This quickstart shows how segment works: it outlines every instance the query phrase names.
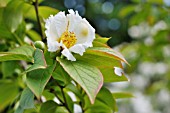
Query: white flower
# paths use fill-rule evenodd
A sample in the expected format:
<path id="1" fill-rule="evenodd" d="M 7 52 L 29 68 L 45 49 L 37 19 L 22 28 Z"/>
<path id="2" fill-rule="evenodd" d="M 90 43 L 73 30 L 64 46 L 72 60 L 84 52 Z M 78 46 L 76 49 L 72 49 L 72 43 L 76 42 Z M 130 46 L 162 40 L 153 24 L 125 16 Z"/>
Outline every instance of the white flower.
<path id="1" fill-rule="evenodd" d="M 68 10 L 69 14 L 65 15 L 65 12 L 60 12 L 54 16 L 51 15 L 46 21 L 45 27 L 46 29 L 45 33 L 47 37 L 47 41 L 48 51 L 53 52 L 54 52 L 62 48 L 62 55 L 64 55 L 67 59 L 72 61 L 76 61 L 75 57 L 72 54 L 72 52 L 75 53 L 82 55 L 85 51 L 86 48 L 91 47 L 92 47 L 92 43 L 95 37 L 95 30 L 89 23 L 85 18 L 80 17 L 77 11 L 75 12 L 72 10 Z"/>

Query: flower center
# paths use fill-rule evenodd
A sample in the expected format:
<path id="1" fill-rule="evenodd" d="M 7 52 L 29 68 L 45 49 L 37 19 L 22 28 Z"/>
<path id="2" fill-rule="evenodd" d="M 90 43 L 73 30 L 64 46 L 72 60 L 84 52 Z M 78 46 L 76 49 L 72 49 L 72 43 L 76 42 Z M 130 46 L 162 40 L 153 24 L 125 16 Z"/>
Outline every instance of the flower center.
<path id="1" fill-rule="evenodd" d="M 75 44 L 77 41 L 76 34 L 75 36 L 74 32 L 71 32 L 67 30 L 63 33 L 62 34 L 60 38 L 59 37 L 59 42 L 62 41 L 64 45 L 68 48 L 72 47 L 74 44 L 75 46 Z"/>

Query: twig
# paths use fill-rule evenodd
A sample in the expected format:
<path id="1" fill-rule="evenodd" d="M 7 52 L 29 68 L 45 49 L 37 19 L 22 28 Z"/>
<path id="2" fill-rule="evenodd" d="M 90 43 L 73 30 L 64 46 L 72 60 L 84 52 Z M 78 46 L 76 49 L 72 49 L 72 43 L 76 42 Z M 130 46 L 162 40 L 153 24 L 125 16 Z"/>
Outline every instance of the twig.
<path id="1" fill-rule="evenodd" d="M 62 95 L 63 95 L 63 98 L 65 103 L 64 104 L 67 109 L 69 112 L 70 113 L 72 113 L 68 106 L 68 105 L 64 92 L 62 85 L 61 87 L 56 81 L 56 84 L 60 87 Z"/>
<path id="2" fill-rule="evenodd" d="M 62 106 L 66 104 L 58 97 L 58 96 L 53 89 L 50 89 L 50 92 L 54 94 L 60 102 L 62 105 Z"/>
<path id="3" fill-rule="evenodd" d="M 12 33 L 13 35 L 20 45 L 24 45 L 24 44 L 20 38 L 18 37 L 19 36 L 14 33 Z"/>
<path id="4" fill-rule="evenodd" d="M 69 112 L 70 113 L 71 113 L 70 109 L 69 109 L 67 101 L 62 87 L 60 87 L 61 89 L 62 94 L 65 102 L 65 106 Z"/>
<path id="5" fill-rule="evenodd" d="M 41 24 L 39 16 L 38 7 L 38 0 L 34 1 L 36 2 L 33 2 L 34 8 L 35 8 L 36 16 L 39 28 L 41 37 L 42 37 L 42 40 L 46 39 L 45 38 L 43 33 Z"/>
<path id="6" fill-rule="evenodd" d="M 56 97 L 57 97 L 62 104 L 62 105 L 66 107 L 66 109 L 70 112 L 68 113 L 72 113 L 68 106 L 68 105 L 64 92 L 63 88 L 65 88 L 59 84 L 58 83 L 57 81 L 55 82 L 57 86 L 59 86 L 60 89 L 64 100 L 64 103 L 57 95 L 56 93 L 55 95 L 55 93 L 51 88 L 51 92 L 53 92 Z M 53 76 L 52 79 L 54 80 Z M 56 67 L 55 66 L 55 68 L 56 68 Z"/>

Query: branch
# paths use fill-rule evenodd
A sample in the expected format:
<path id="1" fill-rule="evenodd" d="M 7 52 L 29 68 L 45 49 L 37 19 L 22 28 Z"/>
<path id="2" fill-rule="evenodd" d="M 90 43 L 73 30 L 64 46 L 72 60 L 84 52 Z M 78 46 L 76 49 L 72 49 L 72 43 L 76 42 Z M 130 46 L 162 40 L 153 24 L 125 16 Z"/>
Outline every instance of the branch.
<path id="1" fill-rule="evenodd" d="M 55 94 L 55 91 L 52 89 L 50 89 L 50 92 L 54 93 L 54 95 L 58 98 L 62 105 L 65 106 L 69 113 L 72 113 L 68 106 L 68 105 L 64 92 L 63 88 L 64 90 L 64 87 L 60 85 L 56 80 L 55 82 L 55 83 L 58 87 L 59 86 L 60 89 L 63 97 L 64 101 L 63 101 L 59 98 L 57 94 Z M 53 77 L 52 76 L 52 80 L 55 80 Z M 55 68 L 56 68 L 56 67 L 55 66 Z"/>
<path id="2" fill-rule="evenodd" d="M 61 90 L 65 104 L 65 106 L 69 112 L 70 113 L 72 113 L 68 106 L 68 105 L 64 92 L 63 87 L 61 86 L 57 83 Z"/>
<path id="3" fill-rule="evenodd" d="M 38 6 L 38 0 L 34 1 L 36 2 L 33 2 L 34 8 L 35 8 L 36 16 L 39 28 L 41 37 L 43 41 L 45 39 L 42 29 L 41 22 L 39 17 Z"/>

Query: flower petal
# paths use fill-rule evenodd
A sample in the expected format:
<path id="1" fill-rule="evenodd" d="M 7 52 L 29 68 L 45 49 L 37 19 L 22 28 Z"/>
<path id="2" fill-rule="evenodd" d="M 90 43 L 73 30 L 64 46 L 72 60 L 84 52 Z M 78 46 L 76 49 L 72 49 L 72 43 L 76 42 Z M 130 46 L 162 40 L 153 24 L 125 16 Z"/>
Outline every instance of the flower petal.
<path id="1" fill-rule="evenodd" d="M 45 25 L 46 30 L 45 33 L 47 37 L 47 41 L 49 37 L 51 40 L 56 40 L 58 36 L 57 32 L 55 31 L 57 31 L 55 25 L 54 27 L 55 21 L 54 20 L 54 16 L 51 15 L 46 21 L 45 19 L 46 24 Z"/>
<path id="2" fill-rule="evenodd" d="M 124 73 L 122 68 L 116 67 L 114 67 L 114 71 L 116 75 L 121 76 L 122 76 L 123 72 Z"/>
<path id="3" fill-rule="evenodd" d="M 68 22 L 64 12 L 59 12 L 57 15 L 53 16 L 51 15 L 46 21 L 45 27 L 46 29 L 45 33 L 47 37 L 47 41 L 48 39 L 56 41 L 66 29 L 67 25 Z"/>
<path id="4" fill-rule="evenodd" d="M 85 47 L 81 44 L 76 44 L 78 45 L 75 45 L 68 49 L 72 52 L 77 53 L 81 55 L 82 56 L 85 51 Z"/>
<path id="5" fill-rule="evenodd" d="M 59 43 L 56 41 L 55 41 L 48 39 L 47 41 L 48 51 L 54 52 L 60 49 L 60 45 L 61 47 L 60 43 Z"/>
<path id="6" fill-rule="evenodd" d="M 80 17 L 77 11 L 75 13 L 73 10 L 69 10 L 70 15 L 69 13 L 67 16 L 69 22 L 69 26 L 68 30 L 75 33 L 76 34 L 77 42 L 76 44 L 83 44 L 86 48 L 88 47 L 92 47 L 92 41 L 94 40 L 95 36 L 95 30 L 89 23 L 86 19 L 82 19 L 81 15 Z"/>
<path id="7" fill-rule="evenodd" d="M 58 14 L 54 16 L 54 18 L 55 24 L 54 24 L 56 28 L 58 36 L 58 39 L 62 34 L 62 33 L 66 31 L 68 23 L 68 20 L 66 16 L 65 17 L 65 12 L 59 12 Z"/>
<path id="8" fill-rule="evenodd" d="M 66 48 L 61 52 L 63 56 L 64 55 L 67 59 L 72 61 L 76 61 L 76 59 L 75 58 L 67 48 Z"/>

